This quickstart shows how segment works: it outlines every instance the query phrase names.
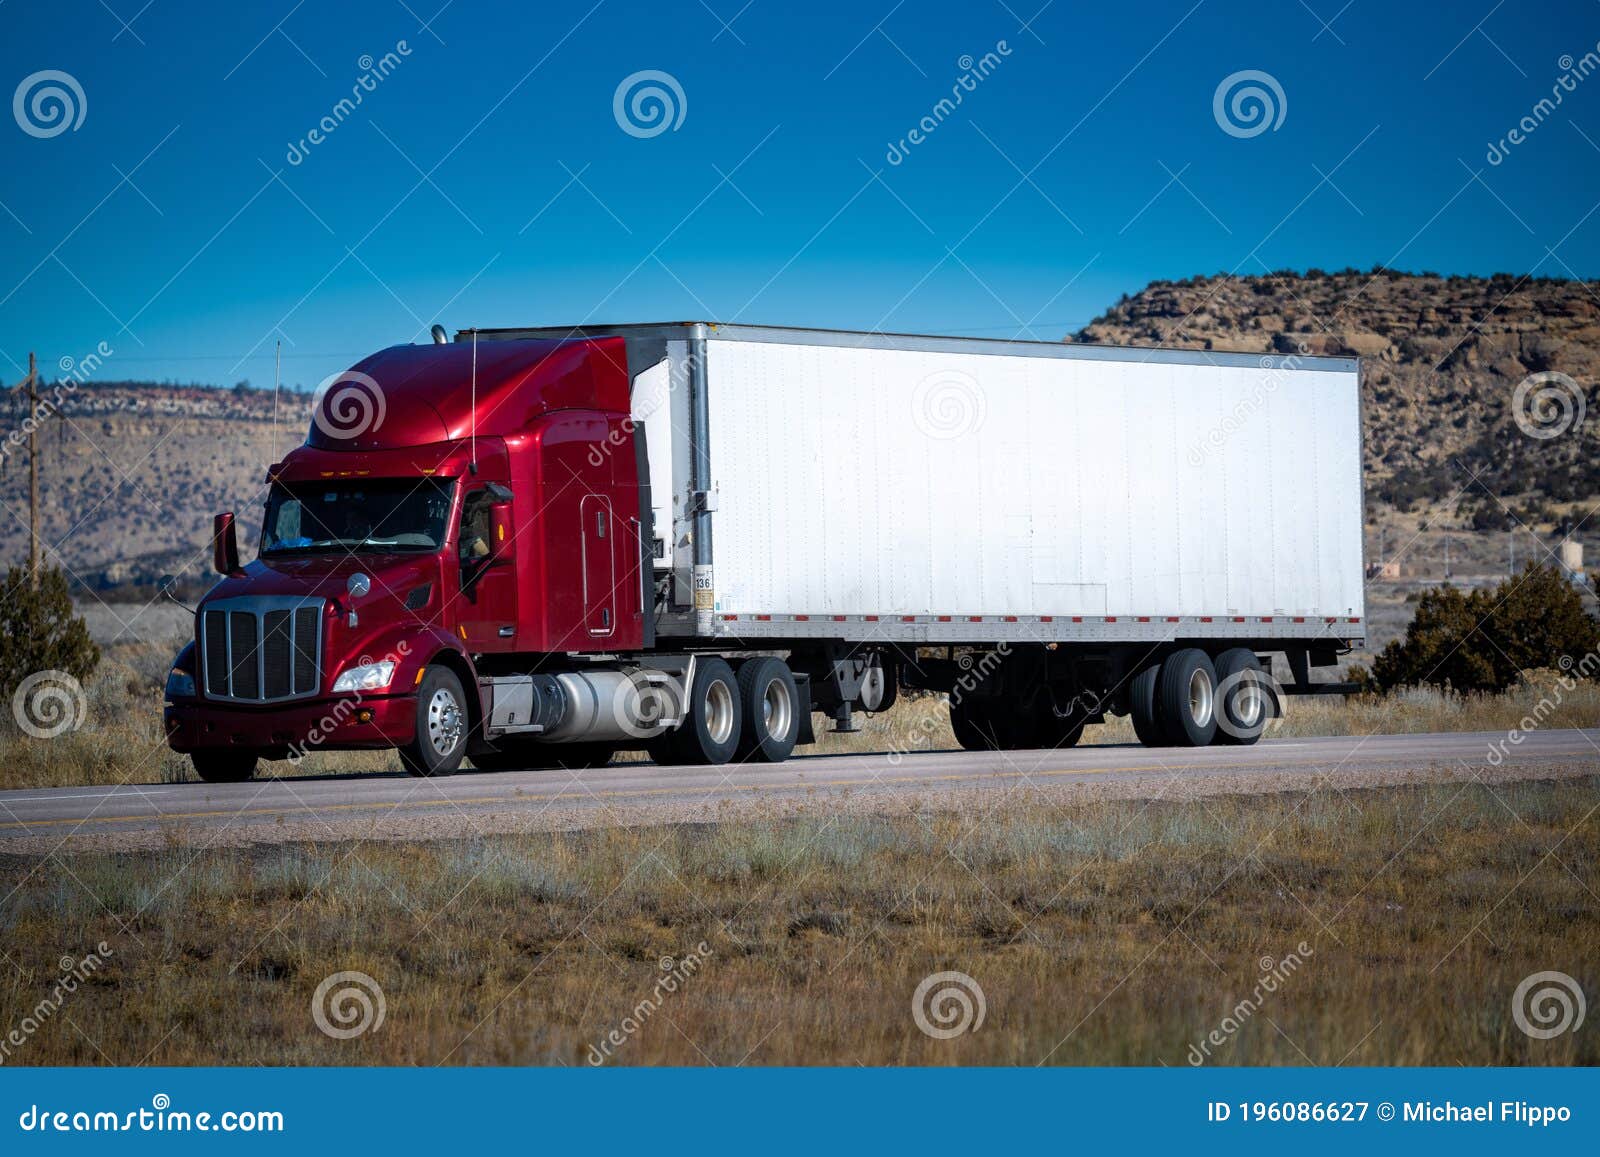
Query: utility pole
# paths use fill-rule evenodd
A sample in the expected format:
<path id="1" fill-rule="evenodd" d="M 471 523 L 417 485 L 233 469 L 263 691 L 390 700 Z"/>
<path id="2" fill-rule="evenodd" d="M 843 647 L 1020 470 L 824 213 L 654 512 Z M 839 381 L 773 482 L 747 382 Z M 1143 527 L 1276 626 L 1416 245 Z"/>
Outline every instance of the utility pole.
<path id="1" fill-rule="evenodd" d="M 1444 579 L 1449 580 L 1452 576 L 1450 556 L 1451 538 L 1449 532 L 1446 532 L 1444 540 Z"/>
<path id="2" fill-rule="evenodd" d="M 35 354 L 30 351 L 27 384 L 28 414 L 29 485 L 30 503 L 29 509 L 30 537 L 29 564 L 30 586 L 36 592 L 39 587 L 39 497 L 37 451 L 37 375 Z"/>

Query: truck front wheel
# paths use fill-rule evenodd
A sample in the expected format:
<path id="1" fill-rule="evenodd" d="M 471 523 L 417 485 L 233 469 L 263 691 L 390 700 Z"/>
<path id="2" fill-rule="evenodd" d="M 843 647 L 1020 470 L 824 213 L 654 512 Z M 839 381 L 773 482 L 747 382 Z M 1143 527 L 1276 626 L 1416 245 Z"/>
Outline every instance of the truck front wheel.
<path id="1" fill-rule="evenodd" d="M 449 776 L 457 770 L 465 754 L 470 717 L 459 677 L 443 666 L 429 666 L 417 689 L 415 738 L 399 750 L 399 756 L 406 771 L 415 776 L 428 777 Z"/>
<path id="2" fill-rule="evenodd" d="M 256 769 L 258 758 L 254 752 L 241 752 L 229 750 L 194 751 L 191 755 L 191 761 L 200 780 L 210 783 L 232 783 L 246 781 L 252 777 Z"/>

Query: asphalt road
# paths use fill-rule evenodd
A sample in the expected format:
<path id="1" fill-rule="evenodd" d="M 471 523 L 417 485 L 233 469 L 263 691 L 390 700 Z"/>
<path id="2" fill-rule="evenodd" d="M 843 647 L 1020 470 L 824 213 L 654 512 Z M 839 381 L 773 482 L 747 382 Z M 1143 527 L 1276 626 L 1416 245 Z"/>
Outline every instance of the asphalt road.
<path id="1" fill-rule="evenodd" d="M 463 772 L 449 779 L 423 780 L 397 775 L 262 779 L 234 785 L 183 784 L 0 791 L 0 851 L 34 852 L 69 841 L 107 846 L 268 841 L 323 838 L 443 836 L 558 826 L 604 826 L 678 819 L 712 819 L 754 799 L 834 808 L 893 793 L 981 800 L 1017 787 L 1041 790 L 1075 784 L 1118 785 L 1120 795 L 1184 796 L 1192 793 L 1274 791 L 1318 786 L 1351 787 L 1417 778 L 1527 777 L 1549 767 L 1563 772 L 1600 771 L 1600 729 L 1529 732 L 1513 747 L 1502 732 L 1269 740 L 1251 748 L 1153 749 L 1123 745 L 994 754 L 947 752 L 797 758 L 781 765 L 690 767 L 624 764 L 588 771 Z M 1505 750 L 1492 764 L 1491 746 Z"/>

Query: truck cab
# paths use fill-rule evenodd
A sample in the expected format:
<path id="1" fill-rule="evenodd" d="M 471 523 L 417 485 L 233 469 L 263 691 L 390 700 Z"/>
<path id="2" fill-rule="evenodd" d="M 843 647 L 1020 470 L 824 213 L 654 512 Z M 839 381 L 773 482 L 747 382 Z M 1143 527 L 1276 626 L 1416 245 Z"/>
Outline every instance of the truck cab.
<path id="1" fill-rule="evenodd" d="M 249 778 L 259 758 L 293 758 L 321 748 L 398 748 L 408 769 L 425 775 L 440 770 L 482 740 L 484 716 L 478 680 L 495 672 L 538 668 L 541 657 L 639 649 L 644 632 L 639 476 L 628 414 L 628 376 L 619 339 L 579 339 L 397 346 L 371 356 L 317 391 L 307 441 L 267 470 L 258 557 L 241 564 L 233 515 L 217 516 L 214 562 L 222 577 L 197 606 L 195 640 L 178 656 L 168 681 L 165 726 L 171 747 L 190 755 L 200 777 L 221 782 Z"/>

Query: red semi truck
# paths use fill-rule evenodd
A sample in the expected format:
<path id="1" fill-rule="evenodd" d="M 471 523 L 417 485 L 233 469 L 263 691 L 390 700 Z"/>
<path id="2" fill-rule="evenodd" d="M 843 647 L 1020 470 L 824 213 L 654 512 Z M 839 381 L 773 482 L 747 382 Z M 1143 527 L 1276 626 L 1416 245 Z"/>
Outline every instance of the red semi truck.
<path id="1" fill-rule="evenodd" d="M 955 737 L 973 750 L 1067 745 L 1108 713 L 1129 713 L 1146 744 L 1254 743 L 1279 702 L 1276 695 L 1334 689 L 1309 677 L 1363 637 L 1359 382 L 1355 361 L 683 323 L 467 331 L 377 352 L 318 391 L 307 441 L 268 469 L 258 558 L 241 563 L 233 514 L 217 515 L 213 558 L 221 578 L 197 606 L 195 639 L 175 659 L 165 691 L 168 741 L 210 782 L 248 779 L 259 763 L 319 749 L 395 748 L 411 773 L 603 764 L 619 750 L 647 749 L 661 762 L 781 761 L 813 737 L 814 710 L 849 731 L 855 713 L 887 710 L 902 686 L 948 693 Z M 1266 678 L 1275 653 L 1293 675 L 1284 689 Z"/>

